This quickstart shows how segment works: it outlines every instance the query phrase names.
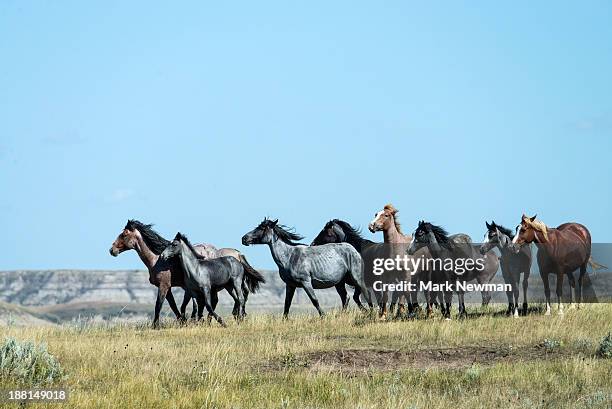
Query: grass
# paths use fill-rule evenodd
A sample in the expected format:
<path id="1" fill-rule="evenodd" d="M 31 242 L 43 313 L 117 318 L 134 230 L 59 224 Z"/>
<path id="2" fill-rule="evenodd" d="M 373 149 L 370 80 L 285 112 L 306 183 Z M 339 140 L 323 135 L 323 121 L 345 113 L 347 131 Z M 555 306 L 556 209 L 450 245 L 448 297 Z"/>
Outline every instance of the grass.
<path id="1" fill-rule="evenodd" d="M 54 385 L 69 388 L 70 396 L 66 407 L 85 408 L 109 407 L 118 408 L 162 407 L 167 408 L 383 408 L 391 407 L 414 408 L 498 407 L 513 408 L 605 408 L 612 398 L 612 377 L 610 360 L 598 357 L 597 351 L 601 341 L 612 329 L 612 305 L 586 305 L 579 310 L 568 310 L 563 317 L 535 315 L 513 319 L 499 314 L 481 315 L 472 310 L 475 319 L 445 321 L 439 318 L 413 321 L 381 322 L 366 320 L 356 311 L 345 313 L 333 312 L 323 319 L 308 315 L 295 315 L 285 322 L 277 315 L 252 313 L 243 324 L 230 323 L 228 327 L 198 325 L 178 326 L 167 321 L 161 330 L 150 329 L 148 325 L 103 325 L 25 328 L 7 328 L 1 336 L 46 343 L 50 352 L 58 358 L 68 377 Z"/>

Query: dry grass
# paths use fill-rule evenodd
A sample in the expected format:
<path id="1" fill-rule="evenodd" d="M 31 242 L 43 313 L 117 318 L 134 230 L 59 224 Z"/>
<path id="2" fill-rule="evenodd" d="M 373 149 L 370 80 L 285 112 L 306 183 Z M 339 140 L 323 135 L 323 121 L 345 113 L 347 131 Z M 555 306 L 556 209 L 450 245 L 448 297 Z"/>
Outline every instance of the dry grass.
<path id="1" fill-rule="evenodd" d="M 181 327 L 168 323 L 162 330 L 152 330 L 146 325 L 85 326 L 3 329 L 2 335 L 46 343 L 67 372 L 69 378 L 62 383 L 71 393 L 67 407 L 95 408 L 243 408 L 266 407 L 299 408 L 303 407 L 364 408 L 411 407 L 422 408 L 493 407 L 520 408 L 607 407 L 612 397 L 612 363 L 594 356 L 600 341 L 612 328 L 612 305 L 587 305 L 579 310 L 568 310 L 564 317 L 533 315 L 517 319 L 489 314 L 463 321 L 435 319 L 399 322 L 368 322 L 358 312 L 329 314 L 325 319 L 296 314 L 287 322 L 275 315 L 251 314 L 246 322 L 223 329 L 216 325 L 192 325 Z"/>

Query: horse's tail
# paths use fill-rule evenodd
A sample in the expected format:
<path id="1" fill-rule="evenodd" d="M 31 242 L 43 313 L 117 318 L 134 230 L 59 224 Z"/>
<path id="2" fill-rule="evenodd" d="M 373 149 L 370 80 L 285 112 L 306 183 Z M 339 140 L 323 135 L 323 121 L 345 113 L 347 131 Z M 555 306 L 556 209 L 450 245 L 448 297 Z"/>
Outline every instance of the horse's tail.
<path id="1" fill-rule="evenodd" d="M 260 283 L 265 283 L 265 279 L 261 273 L 256 270 L 249 264 L 244 255 L 240 254 L 239 259 L 243 266 L 245 273 L 244 278 L 244 282 L 246 285 L 249 292 L 254 293 L 259 289 Z"/>
<path id="2" fill-rule="evenodd" d="M 600 269 L 607 269 L 607 267 L 601 264 L 600 264 L 593 260 L 592 256 L 589 257 L 588 263 L 591 267 L 593 271 L 596 271 Z"/>

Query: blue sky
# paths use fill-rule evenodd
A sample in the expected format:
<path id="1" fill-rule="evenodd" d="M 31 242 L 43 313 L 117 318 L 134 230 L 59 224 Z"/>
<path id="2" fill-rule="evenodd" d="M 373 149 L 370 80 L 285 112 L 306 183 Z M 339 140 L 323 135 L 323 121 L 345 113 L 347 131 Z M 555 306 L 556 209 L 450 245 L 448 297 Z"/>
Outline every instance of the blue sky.
<path id="1" fill-rule="evenodd" d="M 107 250 L 129 217 L 155 223 L 159 231 L 170 238 L 178 229 L 196 241 L 240 248 L 256 267 L 274 267 L 267 247 L 241 247 L 240 237 L 267 216 L 276 217 L 311 240 L 329 218 L 341 218 L 365 228 L 375 212 L 391 201 L 399 210 L 405 230 L 413 230 L 420 218 L 441 224 L 451 231 L 482 237 L 485 219 L 515 226 L 523 212 L 536 213 L 550 226 L 574 220 L 589 226 L 595 242 L 612 242 L 610 217 L 612 128 L 612 5 L 608 2 L 387 2 L 384 6 L 370 2 L 180 2 L 34 2 L 0 1 L 0 248 L 0 269 L 55 268 L 142 268 L 134 252 L 112 259 Z"/>

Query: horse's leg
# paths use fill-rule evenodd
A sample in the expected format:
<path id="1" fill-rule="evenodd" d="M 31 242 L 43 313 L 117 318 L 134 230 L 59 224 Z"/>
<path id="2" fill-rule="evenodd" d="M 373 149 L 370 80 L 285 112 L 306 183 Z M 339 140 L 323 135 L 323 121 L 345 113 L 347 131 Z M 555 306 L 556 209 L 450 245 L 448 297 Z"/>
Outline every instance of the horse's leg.
<path id="1" fill-rule="evenodd" d="M 313 289 L 312 284 L 310 280 L 306 281 L 303 281 L 302 284 L 304 289 L 306 293 L 310 299 L 313 305 L 317 310 L 320 316 L 323 317 L 325 314 L 321 308 L 320 307 L 319 302 Z"/>
<path id="2" fill-rule="evenodd" d="M 184 289 L 184 295 L 182 303 L 180 309 L 181 316 L 182 316 L 185 321 L 186 319 L 186 309 L 189 302 L 192 298 L 189 292 L 186 288 L 182 288 Z"/>
<path id="3" fill-rule="evenodd" d="M 520 284 L 520 272 L 513 272 L 512 279 L 512 287 L 514 298 L 514 307 L 513 316 L 516 318 L 520 317 L 519 316 L 519 298 L 520 294 L 519 290 Z"/>
<path id="4" fill-rule="evenodd" d="M 563 283 L 564 275 L 561 269 L 560 268 L 557 272 L 556 294 L 557 295 L 558 307 L 558 312 L 559 316 L 564 314 L 563 309 L 562 299 Z M 571 293 L 571 288 L 570 290 L 570 295 Z"/>
<path id="5" fill-rule="evenodd" d="M 567 274 L 570 285 L 570 289 L 569 293 L 570 299 L 570 306 L 568 307 L 572 308 L 573 306 L 573 300 L 575 299 L 576 293 L 576 286 L 575 279 L 573 273 L 574 272 L 571 272 Z M 574 292 L 574 298 L 572 298 L 572 289 Z"/>
<path id="6" fill-rule="evenodd" d="M 543 283 L 546 302 L 546 310 L 545 315 L 550 315 L 551 313 L 550 296 L 550 289 L 548 273 L 546 272 L 540 272 Z"/>
<path id="7" fill-rule="evenodd" d="M 372 305 L 370 300 L 369 299 L 367 290 L 364 285 L 363 288 L 359 285 L 355 285 L 355 290 L 353 294 L 353 299 L 356 304 L 361 311 L 365 310 L 365 308 L 361 302 L 360 297 L 362 293 L 366 299 L 367 303 L 368 301 L 371 308 Z"/>
<path id="8" fill-rule="evenodd" d="M 158 288 L 158 292 L 156 301 L 154 318 L 153 325 L 154 328 L 159 328 L 159 319 L 161 308 L 166 297 L 169 288 L 167 285 L 161 284 Z"/>
<path id="9" fill-rule="evenodd" d="M 485 307 L 489 304 L 491 297 L 490 292 L 487 290 L 482 290 L 481 292 L 482 302 L 481 306 Z M 477 275 L 476 279 L 479 284 L 485 284 L 489 282 L 486 279 L 486 277 L 482 277 L 482 275 Z"/>
<path id="10" fill-rule="evenodd" d="M 202 288 L 203 296 L 203 303 L 207 310 L 209 315 L 212 315 L 221 326 L 226 327 L 226 325 L 222 318 L 217 314 L 216 313 L 212 307 L 210 302 L 211 298 L 211 291 L 209 287 L 204 287 Z"/>
<path id="11" fill-rule="evenodd" d="M 372 309 L 373 311 L 372 294 L 369 290 L 364 281 L 356 281 L 355 286 L 355 290 L 353 295 L 353 299 L 361 311 L 366 311 L 366 309 L 363 305 L 361 301 L 361 294 L 364 298 L 369 307 L 371 313 Z"/>
<path id="12" fill-rule="evenodd" d="M 241 284 L 243 280 L 241 276 L 240 279 L 236 278 L 233 280 L 234 290 L 236 294 L 238 307 L 237 316 L 237 320 L 240 321 L 244 318 L 245 298 L 243 293 L 241 290 Z"/>
<path id="13" fill-rule="evenodd" d="M 452 291 L 446 291 L 446 289 L 443 293 L 444 298 L 444 302 L 446 309 L 445 313 L 445 317 L 448 321 L 449 320 L 451 319 L 452 301 Z"/>
<path id="14" fill-rule="evenodd" d="M 192 309 L 191 318 L 192 320 L 196 320 L 196 316 L 198 308 L 197 300 L 193 297 L 192 298 Z"/>
<path id="15" fill-rule="evenodd" d="M 290 286 L 291 285 L 286 285 L 285 301 L 284 305 L 284 309 L 283 318 L 286 319 L 288 318 L 288 315 L 292 301 L 295 291 L 296 287 Z"/>
<path id="16" fill-rule="evenodd" d="M 527 315 L 528 309 L 527 295 L 528 285 L 528 280 L 530 273 L 529 271 L 525 272 L 524 271 L 523 280 L 523 307 L 524 315 Z"/>
<path id="17" fill-rule="evenodd" d="M 462 291 L 457 291 L 458 301 L 459 307 L 458 305 L 459 318 L 462 319 L 467 317 L 464 300 L 464 292 Z"/>
<path id="18" fill-rule="evenodd" d="M 513 304 L 513 294 L 514 286 L 513 281 L 511 277 L 511 274 L 503 269 L 502 270 L 502 276 L 506 285 L 510 284 L 512 288 L 507 290 L 506 291 L 507 298 L 508 302 L 508 308 L 506 312 L 506 316 L 509 316 L 511 314 L 514 307 Z"/>
<path id="19" fill-rule="evenodd" d="M 174 313 L 177 319 L 177 320 L 181 320 L 182 316 L 180 312 L 177 307 L 175 300 L 172 293 L 171 288 L 169 288 L 167 292 L 166 298 L 167 298 L 169 306 Z"/>
<path id="20" fill-rule="evenodd" d="M 203 312 L 205 304 L 203 295 L 199 294 L 197 296 L 197 320 L 200 321 L 202 320 L 203 316 Z"/>
<path id="21" fill-rule="evenodd" d="M 379 314 L 381 319 L 385 320 L 387 316 L 387 309 L 388 295 L 388 291 L 383 291 L 382 294 L 381 301 L 379 304 Z"/>
<path id="22" fill-rule="evenodd" d="M 577 308 L 581 308 L 580 307 L 582 300 L 582 294 L 583 280 L 587 270 L 587 262 L 580 267 L 580 274 L 578 279 L 577 290 L 576 298 Z"/>
<path id="23" fill-rule="evenodd" d="M 348 303 L 348 297 L 346 288 L 344 282 L 339 282 L 335 287 L 341 299 L 342 306 L 342 310 L 345 311 L 347 307 Z"/>
<path id="24" fill-rule="evenodd" d="M 214 291 L 212 291 L 211 294 L 211 306 L 214 312 L 218 303 L 218 292 Z M 212 315 L 209 313 L 208 312 L 207 318 L 207 322 L 210 326 L 210 324 L 212 320 Z"/>

